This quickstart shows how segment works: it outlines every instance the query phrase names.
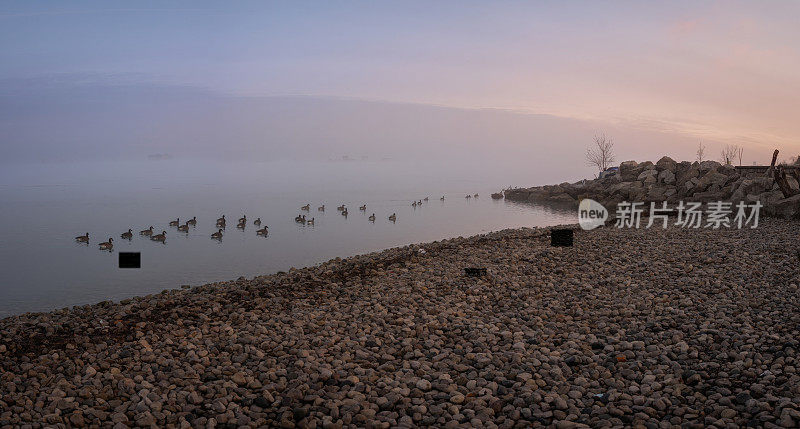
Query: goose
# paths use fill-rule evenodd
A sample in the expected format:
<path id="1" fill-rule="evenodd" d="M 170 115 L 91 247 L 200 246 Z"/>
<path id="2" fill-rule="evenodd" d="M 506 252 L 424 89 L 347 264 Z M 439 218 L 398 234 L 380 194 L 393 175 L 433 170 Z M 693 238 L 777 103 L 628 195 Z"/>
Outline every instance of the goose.
<path id="1" fill-rule="evenodd" d="M 343 211 L 345 209 L 345 205 L 344 204 L 342 205 L 337 207 L 338 212 L 339 211 Z"/>
<path id="2" fill-rule="evenodd" d="M 183 225 L 177 227 L 178 231 L 183 232 L 188 232 L 189 230 L 189 223 L 187 222 Z"/>
<path id="3" fill-rule="evenodd" d="M 255 224 L 253 225 L 260 226 L 261 224 L 261 222 L 260 217 L 258 218 L 253 222 Z"/>
<path id="4" fill-rule="evenodd" d="M 295 217 L 295 222 L 305 222 L 305 215 L 299 215 Z"/>
<path id="5" fill-rule="evenodd" d="M 84 235 L 80 235 L 82 236 L 75 237 L 75 240 L 79 242 L 88 243 L 89 241 L 89 236 L 88 232 Z"/>
<path id="6" fill-rule="evenodd" d="M 428 202 L 429 201 L 429 197 L 425 197 L 423 200 L 423 201 Z"/>
<path id="7" fill-rule="evenodd" d="M 471 195 L 466 195 L 465 197 L 466 199 L 470 199 L 471 197 Z"/>
<path id="8" fill-rule="evenodd" d="M 342 212 L 341 214 L 346 217 L 347 215 L 348 217 L 348 211 L 346 207 Z"/>
<path id="9" fill-rule="evenodd" d="M 151 238 L 151 240 L 156 241 L 165 242 L 166 234 L 165 230 L 164 232 L 163 230 L 161 234 L 153 235 Z"/>
<path id="10" fill-rule="evenodd" d="M 306 219 L 305 215 L 301 215 L 303 216 L 299 217 L 299 222 L 305 225 L 306 223 Z"/>
<path id="11" fill-rule="evenodd" d="M 129 228 L 127 232 L 121 234 L 121 238 L 130 240 L 131 238 L 132 240 L 133 233 L 132 235 L 132 230 Z"/>
<path id="12" fill-rule="evenodd" d="M 268 226 L 265 225 L 264 228 L 257 230 L 257 235 L 262 235 L 266 236 L 268 233 Z"/>
<path id="13" fill-rule="evenodd" d="M 396 221 L 396 214 L 394 213 L 391 215 L 390 215 L 388 219 L 393 222 Z"/>
<path id="14" fill-rule="evenodd" d="M 417 204 L 417 202 L 415 201 L 413 202 L 412 203 L 412 207 L 416 208 Z"/>
<path id="15" fill-rule="evenodd" d="M 218 232 L 212 233 L 211 236 L 212 239 L 221 239 L 222 237 L 222 229 L 218 229 Z"/>
<path id="16" fill-rule="evenodd" d="M 313 217 L 305 222 L 309 225 L 314 225 L 315 221 Z"/>
<path id="17" fill-rule="evenodd" d="M 189 225 L 196 225 L 197 221 L 196 220 L 196 216 L 194 216 L 194 217 L 186 222 L 188 226 Z"/>
<path id="18" fill-rule="evenodd" d="M 301 207 L 302 212 L 303 211 L 309 211 L 310 209 L 310 204 L 307 204 Z"/>
<path id="19" fill-rule="evenodd" d="M 366 204 L 365 204 L 359 207 L 360 212 L 361 211 L 365 211 L 366 209 Z"/>
<path id="20" fill-rule="evenodd" d="M 374 222 L 375 220 L 375 215 L 374 212 L 369 218 L 368 217 L 369 221 Z"/>
<path id="21" fill-rule="evenodd" d="M 99 244 L 99 248 L 102 250 L 111 250 L 113 247 L 113 238 L 109 238 L 107 242 L 104 242 Z"/>
<path id="22" fill-rule="evenodd" d="M 246 222 L 243 220 L 239 220 L 241 221 L 237 224 L 237 228 L 241 229 L 245 229 L 246 225 Z"/>
<path id="23" fill-rule="evenodd" d="M 150 226 L 149 229 L 147 229 L 140 231 L 140 235 L 147 236 L 151 236 L 153 232 L 153 226 Z"/>
<path id="24" fill-rule="evenodd" d="M 226 222 L 225 215 L 222 215 L 222 217 L 217 219 L 216 223 L 217 225 L 222 224 L 224 224 Z"/>
<path id="25" fill-rule="evenodd" d="M 416 203 L 420 206 L 422 205 L 422 200 L 420 200 Z"/>
<path id="26" fill-rule="evenodd" d="M 479 194 L 477 192 L 475 195 L 474 193 L 474 198 L 479 198 Z"/>
<path id="27" fill-rule="evenodd" d="M 242 223 L 246 222 L 246 215 L 243 215 L 243 217 L 238 219 L 239 224 L 240 223 Z"/>
<path id="28" fill-rule="evenodd" d="M 169 222 L 169 226 L 179 226 L 180 224 L 179 219 L 178 217 L 175 221 L 171 221 Z"/>
<path id="29" fill-rule="evenodd" d="M 445 196 L 442 196 L 440 199 L 440 201 L 445 201 Z"/>
<path id="30" fill-rule="evenodd" d="M 318 207 L 318 211 L 323 212 L 325 211 L 325 205 L 323 204 L 322 206 Z"/>

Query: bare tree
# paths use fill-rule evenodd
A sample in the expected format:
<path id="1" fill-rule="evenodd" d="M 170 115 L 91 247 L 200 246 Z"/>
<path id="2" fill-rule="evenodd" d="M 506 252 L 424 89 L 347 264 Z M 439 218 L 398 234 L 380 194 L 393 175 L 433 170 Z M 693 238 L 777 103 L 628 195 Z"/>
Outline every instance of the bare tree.
<path id="1" fill-rule="evenodd" d="M 721 152 L 722 162 L 727 165 L 731 165 L 737 156 L 738 150 L 737 146 L 733 145 L 726 145 Z"/>
<path id="2" fill-rule="evenodd" d="M 743 148 L 742 146 L 737 146 L 737 155 L 739 163 L 739 166 L 742 166 Z"/>
<path id="3" fill-rule="evenodd" d="M 588 148 L 587 147 L 586 156 L 587 165 L 597 167 L 600 172 L 605 171 L 614 161 L 613 147 L 614 143 L 612 138 L 608 137 L 604 134 L 599 136 L 595 135 L 593 139 L 593 145 Z"/>
<path id="4" fill-rule="evenodd" d="M 699 143 L 699 145 L 696 153 L 697 161 L 702 163 L 704 155 L 706 147 L 703 144 L 701 140 Z"/>

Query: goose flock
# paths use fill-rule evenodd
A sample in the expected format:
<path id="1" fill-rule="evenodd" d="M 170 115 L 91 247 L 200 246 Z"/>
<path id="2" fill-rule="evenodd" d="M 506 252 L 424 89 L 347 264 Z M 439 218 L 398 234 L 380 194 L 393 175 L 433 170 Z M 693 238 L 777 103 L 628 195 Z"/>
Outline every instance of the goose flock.
<path id="1" fill-rule="evenodd" d="M 177 218 L 168 222 L 168 227 L 174 227 L 179 232 L 188 233 L 191 227 L 197 227 L 197 218 L 195 216 L 183 223 Z M 153 225 L 146 229 L 139 231 L 140 236 L 157 242 L 166 243 L 167 232 L 163 230 L 156 234 Z M 210 239 L 221 240 L 227 223 L 224 213 L 215 223 L 217 231 L 210 234 Z M 315 217 L 307 218 L 305 213 L 301 213 L 295 217 L 295 222 L 307 226 L 315 226 Z M 109 237 L 107 241 L 98 244 L 100 250 L 112 251 L 114 246 L 113 237 Z M 245 214 L 236 222 L 236 229 L 246 230 L 247 218 Z M 134 236 L 133 230 L 129 227 L 126 232 L 120 234 L 121 239 L 131 241 Z M 89 232 L 74 238 L 77 243 L 89 244 Z M 415 208 L 420 207 L 429 201 L 429 196 L 419 200 L 415 200 L 410 204 Z M 269 233 L 269 227 L 265 225 L 263 227 L 256 230 L 256 235 L 266 237 Z M 336 207 L 338 212 L 347 219 L 348 213 L 347 205 L 343 204 Z M 300 207 L 300 212 L 309 212 L 312 204 L 307 204 Z M 396 222 L 397 218 L 396 212 L 386 217 L 392 223 Z M 261 218 L 257 217 L 253 222 L 253 226 L 262 227 Z M 367 213 L 367 205 L 363 204 L 357 208 L 362 213 Z M 366 219 L 374 224 L 377 216 L 373 213 Z M 317 207 L 317 211 L 324 213 L 326 206 L 323 204 Z M 440 201 L 445 201 L 445 196 L 441 196 Z M 473 198 L 473 195 L 468 195 L 464 198 Z M 474 194 L 474 198 L 478 198 L 478 194 Z"/>
<path id="2" fill-rule="evenodd" d="M 189 233 L 190 227 L 194 227 L 198 224 L 196 217 L 193 217 L 181 224 L 180 217 L 168 222 L 168 227 L 175 227 L 178 232 Z M 162 230 L 161 233 L 156 234 L 153 225 L 148 228 L 140 231 L 139 235 L 157 242 L 166 243 L 167 232 Z M 213 239 L 221 239 L 226 225 L 226 219 L 224 214 L 221 218 L 217 219 L 216 224 L 218 230 L 209 236 Z M 112 251 L 114 246 L 112 236 L 106 241 L 98 244 L 100 250 L 105 250 Z M 75 237 L 76 242 L 89 244 L 89 232 L 82 235 Z M 128 230 L 120 235 L 122 239 L 131 241 L 133 238 L 133 231 L 130 227 Z M 266 236 L 268 233 L 268 226 L 265 225 L 256 231 L 257 236 Z M 241 229 L 245 229 L 247 218 L 244 216 L 238 220 L 237 228 Z M 261 219 L 257 218 L 253 223 L 256 226 L 261 226 Z"/>

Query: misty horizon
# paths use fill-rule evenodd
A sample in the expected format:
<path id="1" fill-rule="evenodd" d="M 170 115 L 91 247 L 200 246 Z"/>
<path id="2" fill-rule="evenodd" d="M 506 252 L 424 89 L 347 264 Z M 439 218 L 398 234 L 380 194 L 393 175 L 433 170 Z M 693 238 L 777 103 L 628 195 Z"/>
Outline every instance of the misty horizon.
<path id="1" fill-rule="evenodd" d="M 205 159 L 251 161 L 327 161 L 344 159 L 378 161 L 423 161 L 525 163 L 548 172 L 549 177 L 563 177 L 558 170 L 571 169 L 574 177 L 591 177 L 593 170 L 583 162 L 584 151 L 595 134 L 604 133 L 615 139 L 617 160 L 656 160 L 665 154 L 679 160 L 692 159 L 697 144 L 694 139 L 680 134 L 617 126 L 570 118 L 497 109 L 470 109 L 422 104 L 325 96 L 238 96 L 195 87 L 134 82 L 115 84 L 71 76 L 61 76 L 57 79 L 6 80 L 0 83 L 0 128 L 6 148 L 2 163 L 144 160 L 153 155 L 164 154 L 173 159 Z M 764 161 L 770 155 L 765 153 L 746 153 L 746 157 Z M 716 142 L 705 141 L 713 160 Z M 644 141 L 658 144 L 658 150 L 641 145 Z"/>

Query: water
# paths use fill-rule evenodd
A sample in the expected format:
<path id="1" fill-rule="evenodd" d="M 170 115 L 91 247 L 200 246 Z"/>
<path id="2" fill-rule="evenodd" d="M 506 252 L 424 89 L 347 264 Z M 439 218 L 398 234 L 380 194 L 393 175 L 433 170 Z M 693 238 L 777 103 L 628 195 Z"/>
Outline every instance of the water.
<path id="1" fill-rule="evenodd" d="M 265 274 L 390 247 L 482 233 L 511 227 L 542 226 L 576 222 L 574 211 L 490 199 L 490 193 L 508 185 L 505 180 L 519 180 L 500 168 L 490 172 L 468 165 L 442 167 L 435 165 L 383 162 L 227 163 L 171 160 L 122 163 L 44 164 L 4 167 L 0 176 L 0 317 L 31 311 L 43 311 L 159 292 L 166 289 Z M 118 269 L 118 251 L 141 252 L 142 269 Z M 196 215 L 198 223 L 186 234 L 166 225 L 179 216 L 182 222 Z M 152 225 L 157 232 L 168 231 L 164 245 L 139 236 L 138 232 Z M 215 220 L 224 213 L 229 221 L 222 241 L 211 240 Z M 293 221 L 301 206 L 311 203 L 307 218 L 315 217 L 315 226 L 303 226 Z M 268 237 L 258 237 L 252 221 L 258 217 L 270 228 Z M 114 252 L 99 251 L 98 243 L 114 237 Z M 249 223 L 244 231 L 235 228 L 236 219 L 246 213 Z M 77 244 L 73 238 L 88 231 L 91 244 Z M 346 219 L 335 208 L 345 203 L 351 212 Z M 130 242 L 119 236 L 129 228 L 135 231 Z M 413 209 L 411 201 L 431 197 L 419 208 Z M 481 198 L 466 200 L 464 195 L 479 193 Z M 377 216 L 374 224 L 366 220 L 372 212 Z M 394 224 L 387 219 L 393 212 L 398 216 Z M 327 205 L 324 214 L 316 210 L 320 204 Z M 368 205 L 365 213 L 357 209 L 362 203 Z"/>

